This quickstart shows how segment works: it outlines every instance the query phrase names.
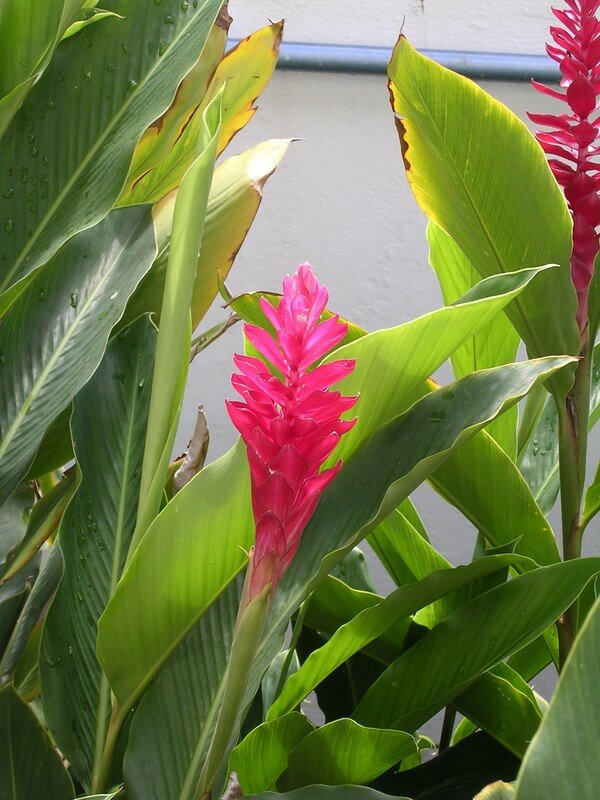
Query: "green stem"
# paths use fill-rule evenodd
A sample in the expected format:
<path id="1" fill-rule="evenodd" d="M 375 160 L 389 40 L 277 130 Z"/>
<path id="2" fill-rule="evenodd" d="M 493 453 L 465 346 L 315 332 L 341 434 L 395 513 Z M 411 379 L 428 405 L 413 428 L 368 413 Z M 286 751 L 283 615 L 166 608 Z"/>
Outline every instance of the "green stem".
<path id="1" fill-rule="evenodd" d="M 456 717 L 456 710 L 452 705 L 446 706 L 444 715 L 438 751 L 441 753 L 450 746 Z"/>
<path id="2" fill-rule="evenodd" d="M 203 768 L 194 795 L 195 800 L 202 800 L 210 797 L 214 782 L 227 752 L 243 701 L 252 664 L 260 643 L 261 634 L 268 612 L 270 604 L 271 584 L 268 584 L 263 591 L 246 605 L 243 600 L 235 630 L 228 664 L 222 704 Z"/>
<path id="3" fill-rule="evenodd" d="M 565 560 L 580 558 L 583 531 L 580 514 L 585 482 L 592 360 L 593 350 L 587 346 L 587 342 L 583 342 L 581 356 L 576 370 L 574 383 L 563 402 L 557 402 L 559 425 L 559 450 L 563 555 Z M 579 613 L 578 602 L 575 602 L 565 613 L 559 624 L 560 661 L 563 666 L 579 627 Z"/>
<path id="4" fill-rule="evenodd" d="M 123 716 L 119 714 L 118 708 L 115 703 L 108 728 L 101 761 L 94 769 L 94 773 L 92 777 L 92 792 L 97 793 L 107 791 L 109 787 L 109 783 L 113 768 L 113 762 L 121 730 L 127 715 Z"/>

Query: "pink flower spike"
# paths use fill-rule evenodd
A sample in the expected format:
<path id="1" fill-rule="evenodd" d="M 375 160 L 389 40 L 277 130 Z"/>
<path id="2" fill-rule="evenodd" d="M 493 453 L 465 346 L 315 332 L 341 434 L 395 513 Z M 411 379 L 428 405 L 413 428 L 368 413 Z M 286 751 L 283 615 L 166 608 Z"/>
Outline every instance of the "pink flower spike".
<path id="1" fill-rule="evenodd" d="M 268 364 L 255 357 L 236 355 L 233 360 L 242 373 L 232 376 L 232 384 L 243 401 L 226 401 L 226 407 L 247 448 L 251 480 L 252 504 L 255 522 L 255 544 L 250 556 L 248 588 L 248 602 L 270 584 L 274 590 L 297 551 L 302 534 L 314 511 L 322 492 L 340 470 L 341 460 L 333 468 L 321 471 L 321 466 L 335 448 L 341 436 L 353 427 L 356 420 L 341 420 L 342 416 L 355 405 L 357 398 L 344 396 L 338 391 L 329 391 L 331 386 L 348 376 L 354 367 L 354 361 L 342 360 L 315 367 L 322 357 L 336 347 L 346 334 L 347 326 L 335 316 L 320 321 L 328 300 L 328 290 L 318 283 L 310 265 L 305 263 L 283 281 L 283 296 L 276 308 L 262 298 L 260 304 L 266 320 L 264 329 L 254 325 L 245 325 L 245 335 L 270 364 L 281 373 L 282 379 L 273 374 Z M 267 330 L 267 321 L 274 329 L 274 334 Z"/>
<path id="2" fill-rule="evenodd" d="M 599 251 L 598 230 L 600 226 L 600 164 L 594 161 L 600 152 L 597 147 L 598 119 L 590 119 L 596 112 L 597 98 L 600 93 L 600 22 L 597 18 L 600 0 L 565 0 L 567 9 L 551 9 L 562 26 L 550 26 L 550 34 L 556 46 L 548 45 L 546 49 L 550 57 L 558 63 L 562 74 L 561 87 L 567 91 L 562 92 L 532 81 L 535 89 L 567 104 L 571 113 L 561 115 L 529 114 L 534 123 L 551 128 L 549 133 L 537 132 L 537 138 L 547 155 L 551 156 L 549 164 L 558 183 L 562 186 L 573 220 L 573 244 L 571 258 L 571 276 L 578 300 L 577 320 L 583 342 L 588 322 L 588 291 L 594 268 L 595 258 Z"/>

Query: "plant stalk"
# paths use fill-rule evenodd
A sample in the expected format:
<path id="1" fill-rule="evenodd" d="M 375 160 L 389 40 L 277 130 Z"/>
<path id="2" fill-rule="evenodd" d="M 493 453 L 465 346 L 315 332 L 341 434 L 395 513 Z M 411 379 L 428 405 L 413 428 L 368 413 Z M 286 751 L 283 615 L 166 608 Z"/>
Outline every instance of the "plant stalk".
<path id="1" fill-rule="evenodd" d="M 270 605 L 270 598 L 272 586 L 268 584 L 261 593 L 247 604 L 245 603 L 246 587 L 244 589 L 240 611 L 234 633 L 225 682 L 225 687 L 222 704 L 203 768 L 194 795 L 195 800 L 203 800 L 212 796 L 213 785 L 226 754 L 242 706 L 252 664 L 260 643 L 261 635 Z"/>
<path id="2" fill-rule="evenodd" d="M 563 556 L 566 561 L 581 557 L 582 536 L 581 507 L 585 483 L 592 361 L 592 350 L 584 339 L 575 375 L 574 383 L 563 402 L 557 403 L 559 424 L 559 451 Z M 579 604 L 577 600 L 565 613 L 559 623 L 560 664 L 562 668 L 577 634 L 579 623 Z"/>

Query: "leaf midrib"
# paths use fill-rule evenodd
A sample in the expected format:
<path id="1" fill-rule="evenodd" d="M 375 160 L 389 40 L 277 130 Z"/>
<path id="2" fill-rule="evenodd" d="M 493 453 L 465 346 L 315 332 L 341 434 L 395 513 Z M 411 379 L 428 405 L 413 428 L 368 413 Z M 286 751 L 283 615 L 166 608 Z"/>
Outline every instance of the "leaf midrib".
<path id="1" fill-rule="evenodd" d="M 40 236 L 46 225 L 63 202 L 66 196 L 90 162 L 91 162 L 104 142 L 113 131 L 124 114 L 143 92 L 144 88 L 149 80 L 156 74 L 158 66 L 164 63 L 165 57 L 186 33 L 199 16 L 210 0 L 205 0 L 205 2 L 181 29 L 181 34 L 174 38 L 165 53 L 155 62 L 154 66 L 146 75 L 139 84 L 137 90 L 127 98 L 116 114 L 88 152 L 57 196 L 20 253 L 0 287 L 0 293 L 10 288 L 12 279 Z M 101 220 L 97 220 L 79 229 L 78 232 L 89 228 Z M 118 191 L 113 201 L 118 197 Z M 145 132 L 140 131 L 140 136 Z M 71 234 L 67 239 L 75 235 Z"/>
<path id="2" fill-rule="evenodd" d="M 135 376 L 132 380 L 130 395 L 130 414 L 126 444 L 120 483 L 121 488 L 118 511 L 112 564 L 111 579 L 106 606 L 112 597 L 120 576 L 119 567 L 124 529 L 124 521 L 126 501 L 128 494 L 128 483 L 127 479 L 132 455 L 136 414 L 139 398 L 137 389 L 140 370 L 140 361 L 138 358 Z M 96 727 L 94 753 L 92 768 L 92 775 L 96 777 L 97 771 L 101 768 L 108 727 L 108 716 L 106 712 L 110 712 L 111 704 L 110 686 L 105 673 L 101 670 L 98 704 L 96 715 Z"/>

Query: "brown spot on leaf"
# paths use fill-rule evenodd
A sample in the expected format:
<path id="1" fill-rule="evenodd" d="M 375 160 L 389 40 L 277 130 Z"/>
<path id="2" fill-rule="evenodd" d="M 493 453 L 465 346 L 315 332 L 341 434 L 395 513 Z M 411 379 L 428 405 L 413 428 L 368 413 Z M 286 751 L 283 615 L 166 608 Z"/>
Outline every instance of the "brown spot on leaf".
<path id="1" fill-rule="evenodd" d="M 228 3 L 225 3 L 221 9 L 217 18 L 215 22 L 215 25 L 223 30 L 227 33 L 233 20 L 228 11 Z"/>

